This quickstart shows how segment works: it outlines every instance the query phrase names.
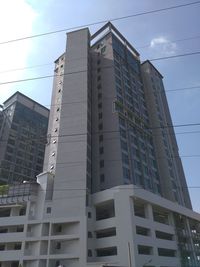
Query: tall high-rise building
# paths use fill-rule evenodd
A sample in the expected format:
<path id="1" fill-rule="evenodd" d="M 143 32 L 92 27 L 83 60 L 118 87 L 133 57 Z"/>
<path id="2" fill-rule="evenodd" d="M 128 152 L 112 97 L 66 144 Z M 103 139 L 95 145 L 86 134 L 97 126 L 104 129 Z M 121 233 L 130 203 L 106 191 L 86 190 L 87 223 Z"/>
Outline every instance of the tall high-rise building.
<path id="1" fill-rule="evenodd" d="M 105 266 L 120 267 L 154 267 L 200 267 L 200 215 L 192 210 L 186 182 L 180 158 L 162 81 L 162 76 L 154 66 L 148 61 L 141 64 L 139 54 L 111 23 L 108 23 L 92 36 L 87 28 L 68 33 L 66 51 L 55 62 L 55 74 L 49 122 L 48 135 L 43 171 L 35 183 L 26 183 L 19 186 L 4 187 L 0 188 L 0 251 L 1 267 L 17 267 L 20 263 L 25 267 L 56 267 L 60 266 L 77 267 L 101 267 Z"/>
<path id="2" fill-rule="evenodd" d="M 49 144 L 49 149 L 45 150 L 48 163 L 44 168 L 62 176 L 66 169 L 59 165 L 59 161 L 84 161 L 86 165 L 83 170 L 86 176 L 87 186 L 92 192 L 96 192 L 124 184 L 133 184 L 187 207 L 192 208 L 179 155 L 171 119 L 166 98 L 161 73 L 148 61 L 140 64 L 139 54 L 132 46 L 117 30 L 114 26 L 109 23 L 90 37 L 87 30 L 70 33 L 68 39 L 67 52 L 56 61 L 55 78 L 53 90 L 52 107 L 50 114 L 49 135 L 55 136 L 57 132 L 59 137 Z M 72 147 L 80 148 L 80 143 L 84 156 L 70 153 Z M 74 143 L 67 142 L 70 138 L 81 141 Z M 80 46 L 76 42 L 75 38 L 83 40 Z M 62 145 L 56 143 L 62 140 Z M 89 41 L 94 42 L 91 46 Z"/>
<path id="3" fill-rule="evenodd" d="M 49 110 L 43 106 L 24 95 L 19 92 L 17 92 L 5 101 L 0 112 L 0 183 L 5 184 L 19 183 L 25 180 L 36 180 L 36 176 L 42 171 L 47 131 Z"/>

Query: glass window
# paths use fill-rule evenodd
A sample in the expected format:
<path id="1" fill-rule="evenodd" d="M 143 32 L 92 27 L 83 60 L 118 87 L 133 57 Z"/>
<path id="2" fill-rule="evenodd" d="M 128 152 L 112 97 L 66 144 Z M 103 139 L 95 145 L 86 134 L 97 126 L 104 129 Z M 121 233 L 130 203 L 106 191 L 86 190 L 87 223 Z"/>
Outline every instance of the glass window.
<path id="1" fill-rule="evenodd" d="M 52 213 L 51 212 L 51 207 L 47 207 L 46 212 L 48 214 Z"/>
<path id="2" fill-rule="evenodd" d="M 115 67 L 119 68 L 120 70 L 120 65 L 115 59 L 114 61 Z"/>
<path id="3" fill-rule="evenodd" d="M 121 72 L 117 69 L 115 67 L 115 75 L 117 75 L 120 79 L 121 75 Z"/>
<path id="4" fill-rule="evenodd" d="M 105 176 L 106 175 L 102 174 L 100 176 L 100 183 L 104 183 L 105 181 Z"/>
<path id="5" fill-rule="evenodd" d="M 112 39 L 112 43 L 113 49 L 118 53 L 115 53 L 115 57 L 116 59 L 121 57 L 124 58 L 125 58 L 125 50 L 124 45 L 113 36 Z"/>
<path id="6" fill-rule="evenodd" d="M 101 122 L 98 127 L 100 131 L 101 130 L 103 129 L 103 124 Z"/>
<path id="7" fill-rule="evenodd" d="M 121 86 L 121 79 L 116 76 L 115 77 L 116 83 Z"/>
<path id="8" fill-rule="evenodd" d="M 98 118 L 101 119 L 102 119 L 103 115 L 101 111 L 98 115 Z"/>
<path id="9" fill-rule="evenodd" d="M 99 142 L 102 142 L 103 140 L 103 135 L 99 135 Z"/>
<path id="10" fill-rule="evenodd" d="M 121 148 L 126 151 L 128 150 L 127 143 L 128 142 L 124 142 L 122 139 L 121 141 Z"/>
<path id="11" fill-rule="evenodd" d="M 130 170 L 124 167 L 123 168 L 123 177 L 126 179 L 130 180 Z"/>
<path id="12" fill-rule="evenodd" d="M 119 124 L 124 127 L 126 126 L 125 121 L 125 120 L 120 117 L 119 118 Z"/>
<path id="13" fill-rule="evenodd" d="M 122 89 L 118 86 L 116 86 L 116 90 L 119 95 L 122 95 Z"/>
<path id="14" fill-rule="evenodd" d="M 117 247 L 109 247 L 107 248 L 100 248 L 96 249 L 96 256 L 99 257 L 106 257 L 110 256 L 117 255 Z"/>
<path id="15" fill-rule="evenodd" d="M 88 249 L 88 257 L 92 257 L 92 250 L 90 249 Z"/>
<path id="16" fill-rule="evenodd" d="M 121 96 L 117 95 L 117 99 L 122 105 L 123 103 L 123 98 Z"/>
<path id="17" fill-rule="evenodd" d="M 124 129 L 120 128 L 120 133 L 121 137 L 126 138 L 126 131 Z"/>
<path id="18" fill-rule="evenodd" d="M 99 103 L 98 106 L 98 108 L 102 108 L 102 103 Z"/>
<path id="19" fill-rule="evenodd" d="M 100 168 L 103 168 L 104 166 L 104 160 L 100 160 Z"/>
<path id="20" fill-rule="evenodd" d="M 123 153 L 122 154 L 122 162 L 126 164 L 129 164 L 129 160 L 128 155 L 127 155 Z"/>
<path id="21" fill-rule="evenodd" d="M 7 149 L 8 154 L 9 153 L 13 153 L 14 150 L 12 150 L 14 149 L 8 146 Z"/>
<path id="22" fill-rule="evenodd" d="M 121 106 L 122 105 L 116 102 L 114 102 L 114 110 L 119 112 L 123 113 L 123 107 Z"/>
<path id="23" fill-rule="evenodd" d="M 153 254 L 153 250 L 152 247 L 140 245 L 138 245 L 138 254 L 147 255 L 149 255 Z"/>
<path id="24" fill-rule="evenodd" d="M 106 46 L 104 46 L 101 50 L 101 54 L 105 53 L 106 49 Z"/>
<path id="25" fill-rule="evenodd" d="M 98 93 L 98 99 L 101 99 L 102 97 L 102 93 Z"/>
<path id="26" fill-rule="evenodd" d="M 100 147 L 99 149 L 99 153 L 102 154 L 104 153 L 104 147 Z"/>

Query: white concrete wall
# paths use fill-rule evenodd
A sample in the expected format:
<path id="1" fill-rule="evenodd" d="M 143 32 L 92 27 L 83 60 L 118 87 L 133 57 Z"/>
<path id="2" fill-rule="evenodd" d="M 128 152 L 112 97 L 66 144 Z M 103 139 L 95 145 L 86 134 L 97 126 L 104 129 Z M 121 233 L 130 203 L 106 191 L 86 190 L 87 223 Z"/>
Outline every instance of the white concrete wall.
<path id="1" fill-rule="evenodd" d="M 128 247 L 129 243 L 132 266 L 143 267 L 147 262 L 153 266 L 181 267 L 178 249 L 177 238 L 172 214 L 176 213 L 200 223 L 200 215 L 186 208 L 146 191 L 142 189 L 134 189 L 133 185 L 112 188 L 92 195 L 91 203 L 93 208 L 90 210 L 92 217 L 88 223 L 88 227 L 84 227 L 83 219 L 79 216 L 72 217 L 61 214 L 58 216 L 46 217 L 45 214 L 30 219 L 28 215 L 33 203 L 26 202 L 27 209 L 26 216 L 21 216 L 17 215 L 8 217 L 0 218 L 0 227 L 7 227 L 13 231 L 19 226 L 24 226 L 23 232 L 4 233 L 0 233 L 0 244 L 5 243 L 6 247 L 4 251 L 0 251 L 0 258 L 3 263 L 3 267 L 11 267 L 5 262 L 10 261 L 17 261 L 24 262 L 25 267 L 54 266 L 57 259 L 63 264 L 74 267 L 85 266 L 89 267 L 103 266 L 104 262 L 110 266 L 129 266 Z M 115 210 L 115 216 L 110 218 L 96 221 L 95 208 L 109 202 L 114 200 Z M 48 175 L 44 173 L 40 178 L 42 185 L 38 189 L 38 196 L 42 195 L 36 203 L 36 208 L 44 210 L 45 204 L 45 191 Z M 83 248 L 84 244 L 84 239 L 82 235 L 86 235 L 88 230 L 92 231 L 93 238 L 89 243 L 89 247 L 93 253 L 93 257 L 89 258 L 90 263 L 83 263 L 82 252 L 86 257 L 86 252 Z M 169 224 L 160 223 L 155 221 L 153 217 L 152 209 L 158 208 L 169 214 Z M 100 257 L 97 257 L 95 250 L 117 246 L 117 255 Z M 146 211 L 146 218 L 137 217 L 134 213 L 134 202 L 139 202 L 144 203 Z M 95 232 L 101 230 L 116 227 L 116 235 L 108 237 L 96 238 Z M 177 252 L 175 257 L 166 257 L 158 255 L 158 248 L 174 249 Z M 144 255 L 138 254 L 138 245 L 147 246 L 152 247 L 152 255 Z M 161 231 L 170 234 L 174 236 L 172 240 L 157 239 L 154 231 Z M 148 228 L 151 233 L 147 236 L 143 236 L 136 233 L 136 226 Z M 21 250 L 14 250 L 14 243 L 22 243 Z M 56 250 L 57 241 L 61 243 L 61 248 Z M 61 232 L 57 232 L 56 227 L 61 224 Z M 12 211 L 16 211 L 16 207 L 12 203 L 11 207 Z M 0 211 L 6 206 L 0 205 Z M 11 212 L 11 215 L 15 213 Z"/>

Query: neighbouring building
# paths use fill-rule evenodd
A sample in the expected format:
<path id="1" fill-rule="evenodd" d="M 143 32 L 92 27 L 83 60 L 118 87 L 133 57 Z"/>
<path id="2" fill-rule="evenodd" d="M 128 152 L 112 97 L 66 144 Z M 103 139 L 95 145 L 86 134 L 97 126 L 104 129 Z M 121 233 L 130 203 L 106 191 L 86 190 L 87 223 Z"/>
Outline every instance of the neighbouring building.
<path id="1" fill-rule="evenodd" d="M 1 107 L 0 116 L 0 184 L 9 184 L 18 183 L 27 180 L 36 180 L 36 176 L 42 171 L 43 166 L 45 146 L 47 138 L 46 139 L 47 133 L 49 110 L 43 106 L 19 92 L 17 92 L 5 101 Z"/>
<path id="2" fill-rule="evenodd" d="M 17 267 L 20 263 L 24 267 L 101 267 L 105 266 L 120 267 L 200 267 L 200 214 L 193 211 L 181 162 L 162 80 L 162 76 L 150 61 L 140 62 L 139 54 L 111 23 L 108 23 L 92 36 L 87 28 L 68 33 L 66 52 L 55 61 L 55 73 L 49 122 L 48 133 L 43 172 L 37 176 L 37 182 L 1 187 L 0 208 L 0 251 L 1 267 Z"/>

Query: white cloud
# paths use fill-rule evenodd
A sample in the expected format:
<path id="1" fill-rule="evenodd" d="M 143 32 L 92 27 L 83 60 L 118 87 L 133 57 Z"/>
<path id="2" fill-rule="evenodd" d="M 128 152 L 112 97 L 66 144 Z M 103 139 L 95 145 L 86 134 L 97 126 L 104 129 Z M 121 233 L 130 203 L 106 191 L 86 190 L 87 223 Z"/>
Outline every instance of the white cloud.
<path id="1" fill-rule="evenodd" d="M 30 35 L 32 34 L 32 29 L 34 21 L 37 16 L 36 12 L 33 9 L 27 2 L 26 0 L 19 0 L 15 1 L 11 0 L 7 0 L 5 1 L 1 1 L 0 16 L 0 31 L 1 33 L 0 38 L 0 42 L 4 42 L 4 41 Z M 23 41 L 0 45 L 0 83 L 2 82 L 20 79 L 24 78 L 24 71 L 12 72 L 3 73 L 4 70 L 26 67 L 28 56 L 31 49 L 32 43 L 32 39 Z M 12 84 L 8 85 L 0 85 L 0 103 L 10 96 L 10 94 L 14 92 L 18 89 L 16 84 Z"/>
<path id="2" fill-rule="evenodd" d="M 165 37 L 161 36 L 159 37 L 153 38 L 150 43 L 150 49 L 151 49 L 159 56 L 170 56 L 175 54 L 177 50 L 177 46 L 175 42 L 172 42 L 168 39 Z"/>
<path id="3" fill-rule="evenodd" d="M 152 48 L 156 46 L 156 45 L 168 43 L 168 40 L 166 38 L 162 37 L 157 37 L 159 38 L 155 38 L 151 40 L 150 47 L 152 47 Z"/>

